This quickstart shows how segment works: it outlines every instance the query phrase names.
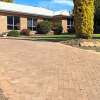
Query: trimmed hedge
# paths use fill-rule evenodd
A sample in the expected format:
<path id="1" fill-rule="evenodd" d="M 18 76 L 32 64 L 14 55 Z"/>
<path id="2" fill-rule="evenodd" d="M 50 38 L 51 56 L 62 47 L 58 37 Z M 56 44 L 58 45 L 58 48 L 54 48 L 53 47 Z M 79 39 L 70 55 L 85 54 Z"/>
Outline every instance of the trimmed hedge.
<path id="1" fill-rule="evenodd" d="M 51 28 L 51 22 L 49 21 L 43 21 L 39 23 L 38 22 L 37 29 L 37 33 L 40 34 L 48 34 L 46 33 L 50 32 Z"/>
<path id="2" fill-rule="evenodd" d="M 18 37 L 20 36 L 20 32 L 19 31 L 11 30 L 13 31 L 9 31 L 7 36 Z"/>

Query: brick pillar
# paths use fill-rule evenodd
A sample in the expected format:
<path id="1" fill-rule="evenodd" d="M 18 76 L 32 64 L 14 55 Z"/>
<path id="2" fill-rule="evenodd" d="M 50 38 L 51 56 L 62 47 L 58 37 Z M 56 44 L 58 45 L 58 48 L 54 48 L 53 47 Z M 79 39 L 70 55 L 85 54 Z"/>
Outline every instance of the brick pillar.
<path id="1" fill-rule="evenodd" d="M 27 29 L 27 17 L 20 17 L 20 30 L 25 29 Z"/>
<path id="2" fill-rule="evenodd" d="M 67 19 L 62 19 L 62 21 L 63 33 L 66 32 L 68 32 L 67 27 Z"/>
<path id="3" fill-rule="evenodd" d="M 0 33 L 5 32 L 7 32 L 7 16 L 3 15 L 0 15 Z"/>

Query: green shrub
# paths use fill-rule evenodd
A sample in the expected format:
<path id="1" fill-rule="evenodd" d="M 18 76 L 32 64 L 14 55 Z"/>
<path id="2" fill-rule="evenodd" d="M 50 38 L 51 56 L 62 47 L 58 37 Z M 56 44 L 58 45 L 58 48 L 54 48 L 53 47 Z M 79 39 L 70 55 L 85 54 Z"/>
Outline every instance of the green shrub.
<path id="1" fill-rule="evenodd" d="M 23 35 L 30 36 L 30 30 L 28 29 L 22 29 L 24 30 L 20 30 L 22 31 L 20 32 L 22 36 Z"/>
<path id="2" fill-rule="evenodd" d="M 18 31 L 13 30 L 8 32 L 8 36 L 17 37 L 18 37 L 20 36 L 20 32 Z"/>
<path id="3" fill-rule="evenodd" d="M 39 23 L 38 22 L 37 29 L 37 33 L 42 34 L 48 34 L 46 33 L 50 32 L 51 28 L 51 22 L 49 21 L 43 21 Z"/>
<path id="4" fill-rule="evenodd" d="M 61 22 L 56 22 L 53 27 L 54 34 L 58 34 L 58 35 L 62 33 L 63 29 Z"/>

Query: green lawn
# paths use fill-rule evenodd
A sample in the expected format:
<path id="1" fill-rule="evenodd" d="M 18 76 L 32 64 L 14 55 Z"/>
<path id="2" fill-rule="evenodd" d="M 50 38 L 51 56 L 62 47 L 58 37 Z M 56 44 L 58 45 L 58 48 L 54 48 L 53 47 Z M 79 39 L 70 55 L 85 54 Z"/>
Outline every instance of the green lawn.
<path id="1" fill-rule="evenodd" d="M 93 38 L 96 39 L 100 39 L 100 34 L 93 34 Z"/>
<path id="2" fill-rule="evenodd" d="M 70 35 L 66 34 L 68 35 L 37 35 L 32 37 L 33 40 L 46 41 L 53 41 L 54 42 L 65 41 L 69 39 L 75 39 L 77 37 L 74 35 Z"/>
<path id="3" fill-rule="evenodd" d="M 67 35 L 36 35 L 32 37 L 35 38 L 72 38 L 73 37 L 74 39 L 75 35 L 70 34 L 72 35 L 68 34 L 65 34 Z"/>
<path id="4" fill-rule="evenodd" d="M 48 41 L 57 42 L 69 40 L 75 39 L 79 39 L 77 38 L 76 38 L 75 34 L 67 34 L 65 35 L 37 35 L 30 37 L 34 40 L 41 41 Z M 100 39 L 100 34 L 93 34 L 93 39 Z"/>

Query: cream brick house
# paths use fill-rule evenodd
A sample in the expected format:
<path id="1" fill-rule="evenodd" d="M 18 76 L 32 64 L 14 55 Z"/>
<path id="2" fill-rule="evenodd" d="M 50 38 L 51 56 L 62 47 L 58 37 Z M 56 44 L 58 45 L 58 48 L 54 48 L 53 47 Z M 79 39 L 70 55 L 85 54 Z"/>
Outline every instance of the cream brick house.
<path id="1" fill-rule="evenodd" d="M 13 3 L 9 3 L 1 2 L 0 0 L 0 33 L 9 31 L 10 30 L 15 30 L 30 29 L 32 31 L 36 31 L 36 27 L 37 23 L 44 20 L 49 19 L 53 22 L 56 20 L 54 19 L 58 19 L 62 21 L 63 32 L 67 32 L 70 25 L 70 27 L 72 26 L 72 22 L 70 20 L 66 20 L 69 19 L 66 17 L 70 15 L 65 12 L 60 12 L 62 11 L 56 12 L 54 12 L 50 10 L 43 8 L 39 7 L 35 7 L 23 5 Z M 68 25 L 68 21 L 70 21 L 69 23 Z"/>

